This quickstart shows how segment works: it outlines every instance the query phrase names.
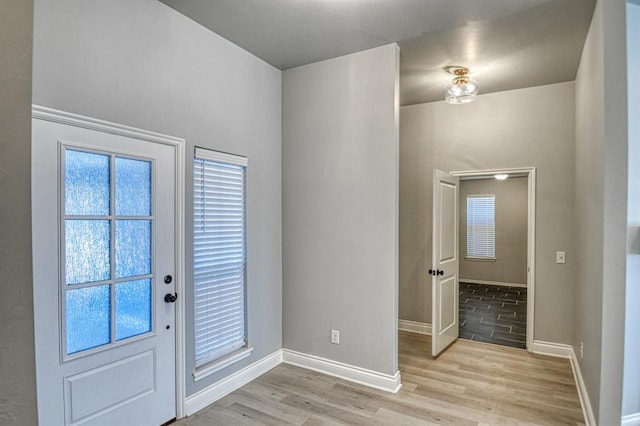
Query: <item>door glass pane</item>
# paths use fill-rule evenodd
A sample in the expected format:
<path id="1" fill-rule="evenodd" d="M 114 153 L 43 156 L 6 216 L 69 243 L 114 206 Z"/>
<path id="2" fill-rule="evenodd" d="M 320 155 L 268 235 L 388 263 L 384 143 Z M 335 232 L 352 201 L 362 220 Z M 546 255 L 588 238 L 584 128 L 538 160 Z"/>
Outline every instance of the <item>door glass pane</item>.
<path id="1" fill-rule="evenodd" d="M 151 273 L 151 220 L 116 220 L 116 277 L 121 278 L 149 274 Z"/>
<path id="2" fill-rule="evenodd" d="M 110 343 L 110 285 L 99 286 L 76 289 L 66 291 L 66 336 L 67 344 L 66 353 L 70 354 Z"/>
<path id="3" fill-rule="evenodd" d="M 110 220 L 65 220 L 65 260 L 66 284 L 87 283 L 110 279 Z"/>
<path id="4" fill-rule="evenodd" d="M 71 150 L 67 149 L 65 153 L 65 214 L 70 215 L 108 215 L 110 200 L 110 157 L 106 155 Z"/>
<path id="5" fill-rule="evenodd" d="M 116 193 L 115 198 L 116 210 L 116 214 L 120 216 L 151 216 L 151 162 L 117 157 L 115 161 Z"/>
<path id="6" fill-rule="evenodd" d="M 152 202 L 151 161 L 138 160 L 71 149 L 65 149 L 64 201 L 65 284 L 85 284 L 103 281 L 98 285 L 82 288 L 67 287 L 65 292 L 66 354 L 72 354 L 111 343 L 114 336 L 117 341 L 150 332 L 152 328 L 152 278 L 116 283 L 114 279 L 150 275 L 152 262 L 151 245 L 152 231 L 151 208 Z M 139 219 L 118 219 L 123 216 L 146 217 Z M 80 215 L 90 218 L 73 218 Z"/>
<path id="7" fill-rule="evenodd" d="M 119 340 L 145 333 L 151 331 L 151 279 L 140 280 L 120 283 L 116 284 L 115 296 L 116 310 L 116 340 Z"/>

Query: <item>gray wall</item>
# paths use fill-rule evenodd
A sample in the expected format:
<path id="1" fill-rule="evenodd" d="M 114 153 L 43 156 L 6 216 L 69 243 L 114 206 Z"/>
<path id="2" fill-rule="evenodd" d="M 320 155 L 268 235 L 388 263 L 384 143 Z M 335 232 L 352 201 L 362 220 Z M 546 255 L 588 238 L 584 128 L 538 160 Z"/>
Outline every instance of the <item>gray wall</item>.
<path id="1" fill-rule="evenodd" d="M 37 423 L 35 380 L 31 248 L 31 185 L 30 181 L 31 159 L 31 89 L 33 2 L 29 0 L 17 2 L 0 1 L 0 86 L 0 274 L 3 280 L 0 302 L 0 424 L 32 425 Z"/>
<path id="2" fill-rule="evenodd" d="M 575 246 L 579 248 L 576 260 L 576 288 L 574 349 L 579 355 L 580 342 L 584 342 L 584 359 L 578 357 L 587 390 L 598 424 L 619 424 L 621 415 L 624 326 L 624 301 L 626 258 L 626 227 L 627 162 L 625 4 L 623 0 L 598 1 L 576 79 L 576 100 Z"/>
<path id="3" fill-rule="evenodd" d="M 398 173 L 398 91 L 399 49 L 393 44 L 334 59 L 283 71 L 283 229 L 284 297 L 283 301 L 284 347 L 388 374 L 397 372 L 397 305 Z M 330 329 L 341 331 L 341 345 L 330 344 Z"/>
<path id="4" fill-rule="evenodd" d="M 426 272 L 431 265 L 432 175 L 434 168 L 450 171 L 494 169 L 537 166 L 536 223 L 536 250 L 535 339 L 570 344 L 573 340 L 573 314 L 575 255 L 572 242 L 573 214 L 574 136 L 574 84 L 569 82 L 545 86 L 481 95 L 474 103 L 463 105 L 448 105 L 443 101 L 400 108 L 400 319 L 431 323 L 431 281 Z M 567 264 L 555 264 L 555 254 L 557 250 L 566 251 Z"/>
<path id="5" fill-rule="evenodd" d="M 464 180 L 460 181 L 460 205 L 459 240 L 460 254 L 459 275 L 461 280 L 468 279 L 523 284 L 527 284 L 527 245 L 528 181 L 527 177 L 518 177 L 500 181 L 493 179 Z M 495 250 L 496 258 L 495 262 L 465 260 L 467 245 L 467 196 L 473 194 L 495 194 Z"/>
<path id="6" fill-rule="evenodd" d="M 637 42 L 640 38 L 640 5 L 629 3 L 627 7 L 627 40 L 636 40 L 627 43 L 628 97 L 628 117 L 629 135 L 628 158 L 628 206 L 627 259 L 625 335 L 624 373 L 623 415 L 640 413 L 640 326 L 640 309 L 640 285 L 640 224 L 640 164 L 640 123 L 637 118 L 640 114 L 640 46 Z"/>
<path id="7" fill-rule="evenodd" d="M 186 183 L 186 256 L 187 312 L 193 312 L 192 259 L 192 157 L 194 145 L 249 156 L 247 189 L 248 263 L 248 340 L 255 350 L 250 357 L 194 384 L 191 374 L 194 368 L 192 318 L 187 314 L 187 394 L 192 393 L 281 348 L 282 257 L 281 248 L 281 72 L 156 0 L 133 0 L 59 1 L 37 0 L 35 4 L 34 55 L 34 103 L 45 106 L 185 138 L 187 142 Z"/>

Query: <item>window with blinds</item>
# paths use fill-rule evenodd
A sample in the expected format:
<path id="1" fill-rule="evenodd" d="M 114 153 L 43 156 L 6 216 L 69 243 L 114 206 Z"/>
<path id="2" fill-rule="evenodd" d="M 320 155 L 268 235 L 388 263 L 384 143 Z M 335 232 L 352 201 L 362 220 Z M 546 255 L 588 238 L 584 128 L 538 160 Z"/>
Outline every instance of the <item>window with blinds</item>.
<path id="1" fill-rule="evenodd" d="M 245 293 L 246 271 L 246 194 L 245 189 L 247 158 L 204 149 L 196 148 L 194 162 L 194 270 L 195 304 L 195 361 L 197 368 L 246 346 L 246 304 Z"/>
<path id="2" fill-rule="evenodd" d="M 467 258 L 495 259 L 495 195 L 468 195 L 467 200 Z"/>

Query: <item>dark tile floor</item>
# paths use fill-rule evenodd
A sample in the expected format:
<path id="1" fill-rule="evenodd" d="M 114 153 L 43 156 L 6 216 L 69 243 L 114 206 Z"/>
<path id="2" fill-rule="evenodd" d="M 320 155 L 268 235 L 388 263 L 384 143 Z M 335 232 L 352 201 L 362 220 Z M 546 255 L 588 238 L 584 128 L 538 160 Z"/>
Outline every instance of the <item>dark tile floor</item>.
<path id="1" fill-rule="evenodd" d="M 525 349 L 526 345 L 526 314 L 527 289 L 525 288 L 466 283 L 460 282 L 459 308 L 460 312 L 459 319 L 460 323 L 459 338 L 508 346 Z"/>

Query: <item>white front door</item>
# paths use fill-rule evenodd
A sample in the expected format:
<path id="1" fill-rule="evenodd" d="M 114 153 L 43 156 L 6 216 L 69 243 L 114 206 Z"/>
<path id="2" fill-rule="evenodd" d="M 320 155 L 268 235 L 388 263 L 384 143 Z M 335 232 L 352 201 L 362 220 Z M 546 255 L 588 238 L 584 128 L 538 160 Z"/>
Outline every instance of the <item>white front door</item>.
<path id="1" fill-rule="evenodd" d="M 459 299 L 459 277 L 458 270 L 459 266 L 458 249 L 458 222 L 459 218 L 458 203 L 459 178 L 439 170 L 434 170 L 433 201 L 433 231 L 432 268 L 429 272 L 432 276 L 432 355 L 437 356 L 459 337 L 459 314 L 458 309 Z"/>
<path id="2" fill-rule="evenodd" d="M 134 138 L 35 118 L 33 122 L 32 176 L 34 292 L 38 410 L 39 422 L 43 425 L 159 425 L 176 417 L 175 380 L 175 307 L 172 302 L 175 288 L 176 147 Z"/>

